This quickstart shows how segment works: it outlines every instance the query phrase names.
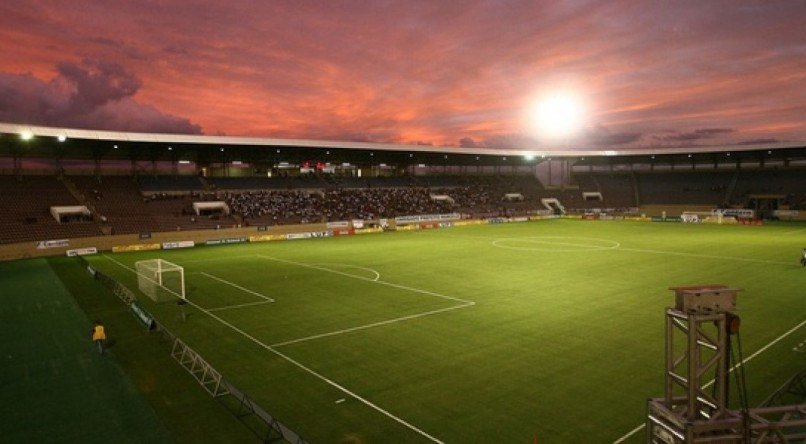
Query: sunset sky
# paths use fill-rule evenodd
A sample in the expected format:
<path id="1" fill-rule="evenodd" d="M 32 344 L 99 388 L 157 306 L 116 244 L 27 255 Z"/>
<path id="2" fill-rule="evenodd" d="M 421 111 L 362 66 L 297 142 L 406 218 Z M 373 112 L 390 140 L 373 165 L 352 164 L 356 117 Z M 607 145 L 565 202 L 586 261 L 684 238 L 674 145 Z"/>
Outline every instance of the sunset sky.
<path id="1" fill-rule="evenodd" d="M 561 143 L 573 148 L 683 146 L 806 140 L 806 1 L 694 0 L 517 1 L 493 0 L 441 1 L 259 1 L 181 0 L 122 1 L 52 0 L 0 2 L 0 122 L 97 129 L 460 146 L 478 146 L 527 149 Z M 585 105 L 581 129 L 559 141 L 549 138 L 530 117 L 536 101 L 563 92 L 574 94 Z"/>

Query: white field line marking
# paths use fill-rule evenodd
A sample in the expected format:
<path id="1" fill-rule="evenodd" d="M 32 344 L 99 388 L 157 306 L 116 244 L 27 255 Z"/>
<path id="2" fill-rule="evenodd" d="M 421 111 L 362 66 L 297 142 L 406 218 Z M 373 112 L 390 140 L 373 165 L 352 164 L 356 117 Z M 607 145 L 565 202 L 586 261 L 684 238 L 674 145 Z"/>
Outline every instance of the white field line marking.
<path id="1" fill-rule="evenodd" d="M 227 321 L 206 309 L 199 306 L 193 302 L 188 300 L 188 304 L 204 313 L 243 336 L 262 348 L 284 359 L 302 370 L 361 402 L 371 408 L 437 444 L 444 444 L 442 441 L 400 418 L 385 410 L 334 381 L 316 372 L 298 361 L 266 344 Z M 128 270 L 136 274 L 136 270 L 131 268 L 108 256 L 102 255 L 123 268 Z M 169 290 L 177 296 L 180 296 L 176 293 Z"/>
<path id="2" fill-rule="evenodd" d="M 183 260 L 182 262 L 183 264 L 194 263 L 208 262 L 213 261 L 227 260 L 247 258 L 254 256 L 251 253 L 246 255 L 228 256 L 227 255 L 219 256 L 208 258 L 197 259 L 191 260 Z"/>
<path id="3" fill-rule="evenodd" d="M 622 251 L 643 253 L 658 254 L 674 255 L 690 257 L 697 257 L 711 259 L 716 259 L 740 261 L 746 262 L 761 263 L 780 265 L 790 265 L 794 264 L 794 261 L 791 262 L 777 261 L 729 256 L 711 255 L 695 253 L 680 252 L 659 250 L 648 249 L 626 248 L 622 247 L 615 250 L 618 251 Z"/>
<path id="4" fill-rule="evenodd" d="M 728 372 L 732 372 L 741 365 L 744 365 L 768 349 L 800 328 L 806 325 L 806 318 L 797 325 L 781 335 L 763 347 L 752 354 L 736 365 L 730 368 Z M 613 444 L 618 444 L 624 441 L 645 427 L 645 424 L 642 424 L 637 427 L 615 441 Z M 702 387 L 707 388 L 713 384 L 716 380 L 712 380 Z"/>
<path id="5" fill-rule="evenodd" d="M 428 295 L 469 305 L 474 305 L 475 302 L 426 290 L 416 288 L 380 280 L 375 280 L 365 277 L 355 275 L 319 266 L 292 261 L 264 255 L 258 254 L 256 256 L 265 259 L 299 266 L 337 274 L 348 277 L 391 287 Z"/>
<path id="6" fill-rule="evenodd" d="M 220 311 L 240 308 L 266 304 L 273 302 L 271 301 L 258 301 L 256 302 L 246 303 L 242 304 L 238 304 L 229 306 L 219 307 L 207 309 L 207 310 L 212 312 L 216 311 Z"/>
<path id="7" fill-rule="evenodd" d="M 597 241 L 602 241 L 610 243 L 610 245 L 582 244 L 541 240 L 534 238 L 528 237 L 519 239 L 507 238 L 503 238 L 497 239 L 491 242 L 493 246 L 501 248 L 519 251 L 565 252 L 580 252 L 609 250 L 618 248 L 621 244 L 617 241 L 598 239 L 594 239 Z M 553 248 L 527 247 L 507 245 L 501 244 L 507 242 L 512 242 L 521 243 L 554 246 L 575 247 L 566 249 L 558 248 Z M 586 238 L 578 238 L 581 239 L 588 239 Z"/>
<path id="8" fill-rule="evenodd" d="M 374 281 L 378 281 L 380 278 L 380 274 L 377 270 L 367 267 L 346 264 L 340 263 L 316 263 L 311 265 L 320 266 L 329 266 L 327 265 L 334 266 L 332 265 L 348 268 L 359 269 L 371 272 L 375 275 Z"/>
<path id="9" fill-rule="evenodd" d="M 274 299 L 249 289 L 243 287 L 239 285 L 224 279 L 208 273 L 204 272 L 199 273 L 210 278 L 231 286 L 238 289 L 250 294 L 257 296 L 269 302 L 275 302 Z"/>
<path id="10" fill-rule="evenodd" d="M 496 239 L 494 242 L 509 241 L 515 241 L 529 243 L 578 247 L 584 247 L 588 248 L 593 247 L 601 249 L 609 249 L 616 248 L 621 244 L 617 241 L 606 239 L 593 238 L 570 236 L 541 236 L 539 237 L 503 238 Z M 565 239 L 573 241 L 577 240 L 599 242 L 605 242 L 610 245 L 597 245 L 586 243 L 565 242 L 561 239 Z"/>
<path id="11" fill-rule="evenodd" d="M 632 430 L 615 441 L 614 442 L 613 444 L 619 444 L 627 439 L 644 428 L 646 424 L 641 424 Z"/>
<path id="12" fill-rule="evenodd" d="M 405 316 L 355 327 L 329 332 L 310 336 L 286 341 L 272 344 L 269 346 L 274 347 L 280 347 L 288 345 L 307 341 L 351 332 L 386 325 L 436 314 L 472 306 L 473 304 L 461 304 L 463 305 L 458 305 Z"/>
<path id="13" fill-rule="evenodd" d="M 628 248 L 620 246 L 617 248 L 610 248 L 600 251 L 620 251 L 644 253 L 675 255 L 689 257 L 698 257 L 710 259 L 732 260 L 737 261 L 757 263 L 763 263 L 779 265 L 792 265 L 793 262 L 776 261 L 730 256 L 710 255 L 704 254 L 672 251 L 648 249 Z M 455 235 L 443 234 L 446 236 L 493 240 L 493 241 L 504 240 L 511 240 L 515 241 L 529 239 L 527 238 L 497 238 L 486 236 Z M 591 251 L 599 251 L 597 250 L 588 250 Z"/>

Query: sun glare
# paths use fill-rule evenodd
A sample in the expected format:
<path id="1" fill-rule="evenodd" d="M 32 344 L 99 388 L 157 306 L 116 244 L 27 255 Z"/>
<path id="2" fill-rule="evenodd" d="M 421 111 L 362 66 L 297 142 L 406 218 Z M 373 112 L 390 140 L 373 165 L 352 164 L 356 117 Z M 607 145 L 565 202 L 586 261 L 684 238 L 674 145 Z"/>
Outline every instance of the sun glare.
<path id="1" fill-rule="evenodd" d="M 542 138 L 556 139 L 569 137 L 579 130 L 582 126 L 584 118 L 584 108 L 579 97 L 571 93 L 565 92 L 558 92 L 546 96 L 536 102 L 532 111 L 532 123 L 536 128 L 537 134 Z"/>

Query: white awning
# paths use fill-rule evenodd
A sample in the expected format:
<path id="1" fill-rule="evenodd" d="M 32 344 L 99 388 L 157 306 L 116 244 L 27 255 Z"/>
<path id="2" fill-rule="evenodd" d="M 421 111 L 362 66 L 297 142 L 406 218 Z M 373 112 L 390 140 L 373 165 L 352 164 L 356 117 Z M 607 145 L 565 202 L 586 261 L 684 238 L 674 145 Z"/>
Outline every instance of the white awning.
<path id="1" fill-rule="evenodd" d="M 201 215 L 201 211 L 221 211 L 223 214 L 228 215 L 230 214 L 230 210 L 226 203 L 219 201 L 210 201 L 206 202 L 196 202 L 192 203 L 194 211 L 197 215 Z"/>
<path id="2" fill-rule="evenodd" d="M 72 215 L 88 216 L 92 214 L 87 207 L 82 205 L 83 206 L 51 206 L 50 211 L 51 215 L 58 221 L 61 222 L 61 216 Z"/>

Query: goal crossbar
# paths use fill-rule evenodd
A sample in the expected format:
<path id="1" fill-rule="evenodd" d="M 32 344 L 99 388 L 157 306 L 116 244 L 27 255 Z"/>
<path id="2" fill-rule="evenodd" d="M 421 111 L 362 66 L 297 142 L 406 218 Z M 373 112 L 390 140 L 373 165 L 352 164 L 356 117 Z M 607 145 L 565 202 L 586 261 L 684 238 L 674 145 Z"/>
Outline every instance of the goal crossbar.
<path id="1" fill-rule="evenodd" d="M 185 289 L 184 268 L 178 265 L 162 259 L 152 259 L 135 262 L 135 267 L 137 272 L 138 282 L 138 288 L 144 293 L 156 301 L 164 301 L 178 298 L 185 299 Z"/>

